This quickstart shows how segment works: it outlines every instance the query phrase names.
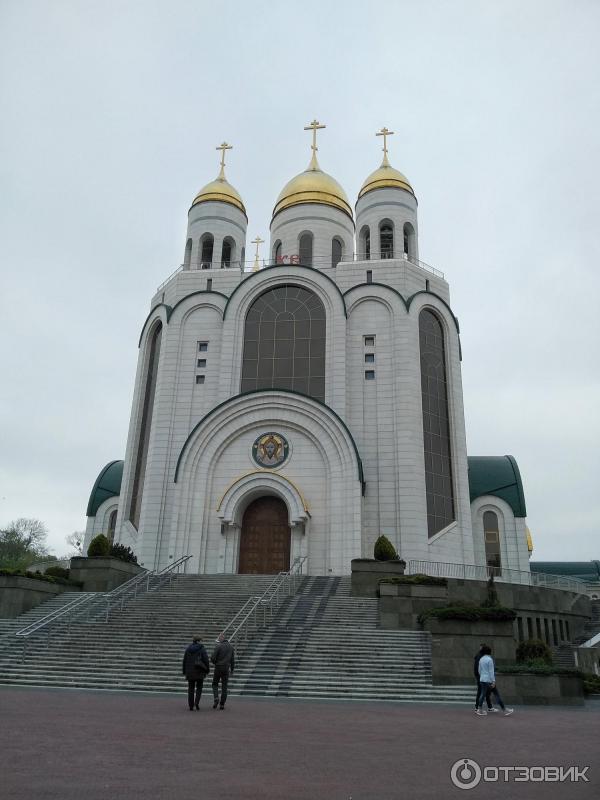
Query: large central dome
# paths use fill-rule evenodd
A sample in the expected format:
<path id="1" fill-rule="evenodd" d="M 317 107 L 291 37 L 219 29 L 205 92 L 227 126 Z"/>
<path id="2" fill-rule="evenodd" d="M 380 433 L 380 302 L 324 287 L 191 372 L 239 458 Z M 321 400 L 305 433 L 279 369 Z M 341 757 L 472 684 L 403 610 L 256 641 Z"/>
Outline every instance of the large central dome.
<path id="1" fill-rule="evenodd" d="M 314 203 L 332 206 L 342 211 L 352 218 L 352 210 L 344 191 L 338 182 L 332 177 L 320 169 L 315 154 L 312 159 L 307 169 L 290 180 L 284 187 L 277 199 L 273 212 L 273 217 L 285 209 L 299 204 Z"/>

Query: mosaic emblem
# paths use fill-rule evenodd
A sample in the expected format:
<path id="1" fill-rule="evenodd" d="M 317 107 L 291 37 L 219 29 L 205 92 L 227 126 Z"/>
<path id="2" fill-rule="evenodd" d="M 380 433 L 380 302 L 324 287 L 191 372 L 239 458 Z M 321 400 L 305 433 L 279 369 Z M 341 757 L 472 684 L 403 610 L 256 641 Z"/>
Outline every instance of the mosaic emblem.
<path id="1" fill-rule="evenodd" d="M 264 434 L 257 438 L 252 447 L 252 452 L 253 458 L 258 465 L 265 468 L 273 468 L 278 466 L 284 462 L 288 456 L 289 448 L 287 440 L 280 434 L 273 432 L 269 432 Z"/>

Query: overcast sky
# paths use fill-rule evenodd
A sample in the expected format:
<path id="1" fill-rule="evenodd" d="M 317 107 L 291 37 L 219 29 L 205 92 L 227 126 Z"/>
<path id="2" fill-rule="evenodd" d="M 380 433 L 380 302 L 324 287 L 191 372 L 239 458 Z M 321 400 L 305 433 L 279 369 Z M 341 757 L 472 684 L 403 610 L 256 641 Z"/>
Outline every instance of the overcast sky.
<path id="1" fill-rule="evenodd" d="M 0 525 L 22 515 L 45 521 L 53 551 L 66 552 L 65 535 L 84 528 L 87 499 L 97 474 L 107 462 L 124 456 L 140 330 L 154 290 L 182 262 L 188 207 L 199 188 L 218 174 L 217 144 L 226 139 L 235 146 L 228 154 L 228 177 L 242 195 L 249 215 L 249 240 L 260 234 L 266 241 L 273 202 L 286 181 L 307 166 L 310 153 L 305 125 L 315 117 L 328 126 L 319 137 L 320 165 L 343 185 L 353 205 L 364 178 L 379 164 L 381 143 L 373 134 L 384 125 L 396 131 L 389 144 L 391 162 L 408 176 L 419 199 L 420 258 L 445 272 L 462 332 L 464 402 L 470 455 L 514 454 L 522 472 L 536 559 L 600 559 L 599 219 L 600 215 L 600 4 L 596 0 L 464 2 L 248 2 L 0 0 L 0 247 L 2 272 L 0 426 Z"/>

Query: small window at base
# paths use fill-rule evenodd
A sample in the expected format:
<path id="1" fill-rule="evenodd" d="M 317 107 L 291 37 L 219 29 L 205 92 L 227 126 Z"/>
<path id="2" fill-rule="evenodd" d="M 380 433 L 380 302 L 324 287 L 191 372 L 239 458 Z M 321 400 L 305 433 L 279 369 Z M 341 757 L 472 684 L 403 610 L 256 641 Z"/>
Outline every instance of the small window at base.
<path id="1" fill-rule="evenodd" d="M 206 352 L 208 349 L 208 342 L 198 342 L 198 351 L 201 352 Z"/>
<path id="2" fill-rule="evenodd" d="M 204 384 L 205 382 L 205 375 L 196 375 L 196 384 Z"/>
<path id="3" fill-rule="evenodd" d="M 366 370 L 365 373 L 365 380 L 375 380 L 375 371 L 373 370 Z"/>
<path id="4" fill-rule="evenodd" d="M 366 353 L 365 356 L 365 363 L 374 363 L 375 361 L 375 354 L 373 353 Z"/>
<path id="5" fill-rule="evenodd" d="M 364 343 L 365 347 L 374 347 L 375 345 L 375 336 L 365 336 L 364 339 Z"/>
<path id="6" fill-rule="evenodd" d="M 205 368 L 206 366 L 206 359 L 198 359 L 197 362 L 197 367 L 200 368 Z"/>

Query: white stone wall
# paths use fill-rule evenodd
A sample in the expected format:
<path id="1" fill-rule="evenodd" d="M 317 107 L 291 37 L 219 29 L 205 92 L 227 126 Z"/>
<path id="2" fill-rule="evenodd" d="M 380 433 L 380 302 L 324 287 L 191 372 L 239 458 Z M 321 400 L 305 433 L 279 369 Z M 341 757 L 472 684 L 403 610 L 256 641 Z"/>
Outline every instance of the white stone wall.
<path id="1" fill-rule="evenodd" d="M 307 203 L 288 208 L 277 214 L 271 223 L 270 234 L 270 246 L 268 258 L 273 259 L 277 242 L 281 242 L 283 255 L 291 256 L 299 254 L 299 240 L 302 233 L 309 232 L 313 235 L 313 267 L 329 269 L 332 263 L 332 239 L 336 236 L 343 244 L 342 255 L 349 256 L 354 252 L 354 224 L 348 215 L 333 207 L 312 203 Z"/>
<path id="2" fill-rule="evenodd" d="M 110 515 L 118 508 L 119 501 L 119 497 L 111 497 L 104 501 L 98 508 L 94 517 L 88 517 L 87 520 L 82 550 L 84 554 L 87 554 L 87 549 L 92 539 L 99 534 L 107 535 L 109 528 Z"/>

